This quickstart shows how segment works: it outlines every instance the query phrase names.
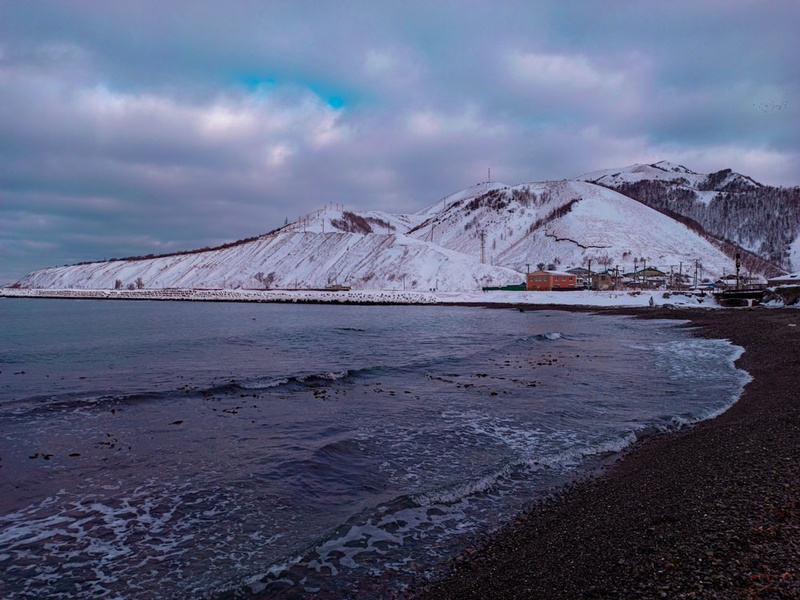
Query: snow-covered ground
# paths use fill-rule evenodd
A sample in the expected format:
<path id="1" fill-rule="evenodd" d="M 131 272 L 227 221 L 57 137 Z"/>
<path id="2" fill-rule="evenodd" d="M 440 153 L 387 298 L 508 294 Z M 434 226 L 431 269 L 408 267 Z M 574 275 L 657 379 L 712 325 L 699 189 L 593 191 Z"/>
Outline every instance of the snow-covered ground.
<path id="1" fill-rule="evenodd" d="M 684 277 L 699 268 L 699 278 L 712 280 L 734 270 L 734 260 L 708 239 L 675 220 L 611 189 L 577 179 L 510 185 L 495 182 L 479 184 L 443 198 L 422 211 L 409 215 L 370 211 L 351 212 L 332 204 L 260 237 L 214 249 L 147 258 L 115 260 L 36 270 L 18 282 L 18 287 L 57 290 L 143 288 L 152 294 L 165 289 L 220 289 L 241 295 L 254 288 L 324 288 L 339 284 L 370 296 L 383 294 L 382 290 L 404 290 L 421 294 L 434 290 L 468 294 L 484 287 L 498 287 L 523 282 L 526 273 L 541 266 L 560 271 L 582 266 L 598 271 L 611 268 L 626 274 L 645 265 Z M 707 177 L 668 162 L 585 175 L 602 179 L 691 178 L 696 184 Z"/>
<path id="2" fill-rule="evenodd" d="M 127 290 L 0 288 L 0 296 L 9 297 L 92 299 L 215 301 L 254 302 L 294 302 L 416 304 L 454 304 L 471 303 L 549 305 L 602 307 L 637 307 L 660 306 L 693 307 L 717 307 L 713 297 L 709 295 L 703 297 L 654 291 L 637 292 L 615 291 L 516 292 L 499 291 L 483 292 L 419 292 L 387 290 L 353 291 L 251 290 L 203 290 L 195 289 Z"/>

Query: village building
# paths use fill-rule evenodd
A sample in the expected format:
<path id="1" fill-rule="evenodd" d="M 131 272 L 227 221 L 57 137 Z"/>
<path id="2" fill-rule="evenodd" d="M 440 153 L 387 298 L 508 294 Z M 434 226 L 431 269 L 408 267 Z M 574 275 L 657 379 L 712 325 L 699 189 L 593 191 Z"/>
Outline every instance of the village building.
<path id="1" fill-rule="evenodd" d="M 590 281 L 590 272 L 588 268 L 582 267 L 576 267 L 567 269 L 567 271 L 565 272 L 576 275 L 576 286 L 581 289 L 585 289 L 589 287 Z"/>
<path id="2" fill-rule="evenodd" d="M 740 284 L 740 282 L 736 275 L 725 275 L 714 282 L 714 288 L 720 290 L 724 291 L 731 290 L 735 290 Z"/>
<path id="3" fill-rule="evenodd" d="M 526 281 L 526 289 L 529 291 L 546 291 L 578 289 L 577 275 L 567 272 L 538 270 L 527 274 Z"/>
<path id="4" fill-rule="evenodd" d="M 591 277 L 592 281 L 591 289 L 601 291 L 615 289 L 616 278 L 614 273 L 609 270 L 593 273 Z"/>
<path id="5" fill-rule="evenodd" d="M 654 267 L 647 267 L 633 272 L 625 273 L 625 277 L 631 280 L 631 287 L 646 289 L 657 289 L 665 287 L 668 278 L 667 274 Z"/>
<path id="6" fill-rule="evenodd" d="M 608 290 L 615 289 L 616 277 L 614 271 L 609 269 L 601 271 L 591 271 L 584 267 L 576 267 L 567 269 L 567 273 L 575 275 L 577 279 L 576 287 L 581 289 L 604 290 Z"/>

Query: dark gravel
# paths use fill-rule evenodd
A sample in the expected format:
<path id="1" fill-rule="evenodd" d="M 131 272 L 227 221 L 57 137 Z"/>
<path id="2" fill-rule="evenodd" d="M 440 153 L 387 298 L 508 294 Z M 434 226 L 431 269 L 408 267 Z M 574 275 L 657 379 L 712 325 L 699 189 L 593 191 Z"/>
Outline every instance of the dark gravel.
<path id="1" fill-rule="evenodd" d="M 727 413 L 684 432 L 648 437 L 599 477 L 572 486 L 553 500 L 541 503 L 490 539 L 452 562 L 445 577 L 435 583 L 423 583 L 415 592 L 417 600 L 530 598 L 535 599 L 622 598 L 800 598 L 800 309 L 670 310 L 658 309 L 604 312 L 639 314 L 643 318 L 688 318 L 697 335 L 729 339 L 747 350 L 737 364 L 753 376 L 741 399 Z"/>

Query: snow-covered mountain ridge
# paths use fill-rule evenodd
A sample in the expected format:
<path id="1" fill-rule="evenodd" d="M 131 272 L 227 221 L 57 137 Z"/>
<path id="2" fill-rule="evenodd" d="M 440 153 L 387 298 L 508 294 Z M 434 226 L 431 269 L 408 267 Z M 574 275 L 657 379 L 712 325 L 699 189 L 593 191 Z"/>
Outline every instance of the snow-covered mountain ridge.
<path id="1" fill-rule="evenodd" d="M 626 183 L 633 183 L 645 180 L 652 181 L 664 181 L 687 186 L 692 189 L 703 191 L 728 191 L 764 187 L 761 183 L 757 182 L 751 178 L 734 172 L 730 169 L 725 169 L 712 174 L 701 174 L 693 171 L 684 166 L 666 161 L 661 161 L 650 164 L 638 164 L 616 169 L 608 169 L 592 172 L 582 175 L 576 179 L 602 185 L 606 187 L 613 187 Z"/>
<path id="2" fill-rule="evenodd" d="M 337 285 L 365 290 L 472 291 L 485 287 L 521 283 L 526 272 L 544 264 L 561 270 L 591 263 L 593 270 L 612 267 L 624 272 L 644 263 L 669 271 L 686 272 L 698 266 L 707 277 L 716 277 L 734 270 L 733 259 L 720 249 L 724 246 L 640 202 L 587 179 L 625 183 L 628 176 L 633 183 L 668 181 L 672 185 L 703 187 L 710 178 L 669 163 L 592 173 L 573 180 L 529 183 L 513 186 L 495 182 L 481 183 L 451 195 L 414 214 L 392 214 L 379 211 L 349 211 L 329 205 L 265 235 L 216 248 L 163 256 L 109 261 L 36 270 L 14 286 L 53 289 L 111 289 L 117 287 L 246 289 L 250 288 L 317 289 Z M 739 177 L 729 177 L 727 185 L 739 185 Z M 741 185 L 761 186 L 746 177 Z"/>

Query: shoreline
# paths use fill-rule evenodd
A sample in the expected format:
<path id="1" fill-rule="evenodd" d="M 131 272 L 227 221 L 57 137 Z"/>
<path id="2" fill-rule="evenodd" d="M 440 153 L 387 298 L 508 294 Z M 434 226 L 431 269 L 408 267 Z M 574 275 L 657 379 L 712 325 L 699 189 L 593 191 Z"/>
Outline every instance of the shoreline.
<path id="1" fill-rule="evenodd" d="M 661 290 L 637 291 L 588 291 L 584 290 L 552 292 L 464 291 L 338 290 L 267 290 L 245 289 L 121 289 L 117 290 L 76 288 L 68 289 L 0 288 L 0 298 L 155 301 L 231 302 L 337 304 L 344 305 L 411 305 L 472 306 L 506 308 L 513 307 L 558 307 L 567 310 L 596 310 L 604 308 L 624 308 L 666 306 L 677 308 L 704 308 L 717 306 L 712 296 L 665 292 Z"/>
<path id="2" fill-rule="evenodd" d="M 533 503 L 527 512 L 436 570 L 436 580 L 420 579 L 400 596 L 440 600 L 451 598 L 766 598 L 800 597 L 800 410 L 800 312 L 789 309 L 721 309 L 703 306 L 601 306 L 508 302 L 433 302 L 436 306 L 464 306 L 525 311 L 552 310 L 672 320 L 672 327 L 691 328 L 694 336 L 727 339 L 745 350 L 734 363 L 752 376 L 738 400 L 721 415 L 672 434 L 652 433 L 598 466 L 590 475 L 580 476 L 550 499 Z"/>
<path id="3" fill-rule="evenodd" d="M 674 326 L 694 328 L 697 336 L 727 339 L 746 350 L 735 363 L 752 376 L 738 401 L 722 414 L 686 430 L 649 436 L 633 446 L 597 477 L 569 486 L 554 498 L 535 504 L 529 511 L 447 565 L 440 579 L 421 583 L 408 595 L 419 600 L 478 598 L 779 598 L 800 597 L 800 312 L 783 309 L 672 310 L 657 307 L 649 310 L 594 308 L 595 313 L 687 320 Z"/>

